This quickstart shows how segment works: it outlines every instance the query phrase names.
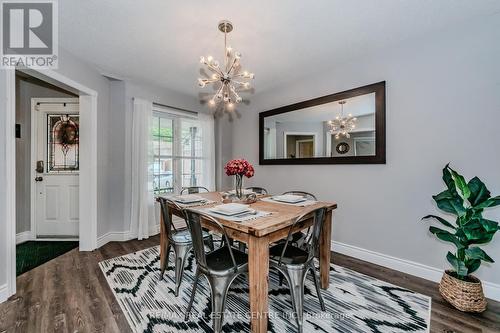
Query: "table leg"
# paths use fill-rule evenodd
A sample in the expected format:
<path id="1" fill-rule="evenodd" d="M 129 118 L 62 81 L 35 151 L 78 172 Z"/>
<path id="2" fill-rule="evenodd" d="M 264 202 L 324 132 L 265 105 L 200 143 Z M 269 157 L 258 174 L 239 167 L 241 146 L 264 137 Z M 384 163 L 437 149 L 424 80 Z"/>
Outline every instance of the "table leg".
<path id="1" fill-rule="evenodd" d="M 268 311 L 268 287 L 269 265 L 269 239 L 266 237 L 260 237 L 250 236 L 248 241 L 249 259 L 249 292 L 250 304 L 251 328 L 253 333 L 263 333 L 267 332 Z"/>
<path id="2" fill-rule="evenodd" d="M 160 269 L 161 271 L 160 276 L 163 277 L 164 272 L 166 268 L 168 261 L 168 256 L 167 258 L 168 253 L 167 250 L 169 241 L 166 232 L 162 214 L 160 214 Z M 170 217 L 171 220 L 172 218 L 171 213 L 169 211 Z"/>
<path id="3" fill-rule="evenodd" d="M 328 211 L 325 217 L 325 219 L 320 237 L 320 259 L 319 257 L 320 265 L 320 280 L 321 288 L 326 289 L 329 287 L 330 271 L 331 248 L 332 216 L 332 211 Z"/>

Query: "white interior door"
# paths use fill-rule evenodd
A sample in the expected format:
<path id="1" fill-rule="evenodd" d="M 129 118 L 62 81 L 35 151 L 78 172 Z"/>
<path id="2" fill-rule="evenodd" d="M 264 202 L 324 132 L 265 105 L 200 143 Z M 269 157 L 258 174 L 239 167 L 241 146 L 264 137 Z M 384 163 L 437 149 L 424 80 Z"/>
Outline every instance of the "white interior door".
<path id="1" fill-rule="evenodd" d="M 32 118 L 33 122 L 32 141 L 32 161 L 34 172 L 33 187 L 35 200 L 33 216 L 35 220 L 36 238 L 69 237 L 77 237 L 79 229 L 79 109 L 78 98 L 54 99 L 32 99 Z"/>

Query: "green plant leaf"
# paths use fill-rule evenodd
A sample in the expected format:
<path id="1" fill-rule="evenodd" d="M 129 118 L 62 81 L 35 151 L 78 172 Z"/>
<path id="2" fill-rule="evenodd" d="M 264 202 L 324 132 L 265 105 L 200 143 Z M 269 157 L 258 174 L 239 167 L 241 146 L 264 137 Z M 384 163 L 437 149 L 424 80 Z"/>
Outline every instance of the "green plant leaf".
<path id="1" fill-rule="evenodd" d="M 477 259 L 472 259 L 474 260 L 470 260 L 467 264 L 468 271 L 467 274 L 471 274 L 479 268 L 481 264 L 481 260 Z"/>
<path id="2" fill-rule="evenodd" d="M 445 230 L 432 226 L 430 228 L 429 226 L 429 231 L 435 235 L 438 238 L 444 241 L 452 243 L 459 249 L 464 247 L 464 246 L 456 236 Z"/>
<path id="3" fill-rule="evenodd" d="M 489 220 L 487 219 L 480 219 L 480 222 L 483 228 L 488 232 L 495 232 L 499 230 L 500 230 L 500 227 L 498 222 Z"/>
<path id="4" fill-rule="evenodd" d="M 433 196 L 434 200 L 435 200 L 438 207 L 439 208 L 444 211 L 453 214 L 460 216 L 461 216 L 465 215 L 466 211 L 466 210 L 463 205 L 463 199 L 458 196 L 454 198 L 450 199 L 437 199 L 436 196 Z"/>
<path id="5" fill-rule="evenodd" d="M 440 200 L 449 199 L 453 199 L 454 197 L 454 196 L 449 190 L 445 190 L 434 196 L 433 197 L 435 201 Z"/>
<path id="6" fill-rule="evenodd" d="M 469 199 L 468 199 L 472 206 L 475 206 L 483 202 L 489 198 L 490 198 L 491 193 L 490 192 L 485 185 L 478 177 L 474 177 L 469 181 L 468 186 L 470 190 L 471 193 Z"/>
<path id="7" fill-rule="evenodd" d="M 500 196 L 495 196 L 497 197 L 487 199 L 478 205 L 473 208 L 477 209 L 482 209 L 490 207 L 492 207 L 500 205 Z"/>
<path id="8" fill-rule="evenodd" d="M 448 189 L 452 194 L 456 194 L 456 187 L 454 181 L 452 177 L 451 170 L 453 170 L 449 167 L 449 163 L 444 167 L 443 171 L 443 175 L 442 178 L 445 183 L 446 184 Z"/>
<path id="9" fill-rule="evenodd" d="M 422 220 L 426 219 L 433 218 L 437 220 L 443 224 L 444 225 L 455 230 L 457 228 L 450 223 L 444 219 L 438 216 L 434 215 L 428 215 L 424 217 L 423 216 Z"/>
<path id="10" fill-rule="evenodd" d="M 463 279 L 468 273 L 468 269 L 463 261 L 458 260 L 458 259 L 455 255 L 450 252 L 448 252 L 446 257 L 448 261 L 452 266 L 455 270 L 459 278 Z"/>
<path id="11" fill-rule="evenodd" d="M 450 168 L 449 168 L 455 185 L 458 191 L 457 192 L 461 194 L 461 196 L 464 200 L 468 200 L 471 194 L 471 192 L 465 179 L 462 175 L 458 174 L 457 172 Z"/>
<path id="12" fill-rule="evenodd" d="M 490 242 L 492 238 L 496 231 L 491 231 L 489 232 L 484 229 L 480 220 L 474 219 L 464 225 L 461 229 L 465 235 L 468 241 L 468 244 L 482 244 Z"/>
<path id="13" fill-rule="evenodd" d="M 465 254 L 468 258 L 473 259 L 479 259 L 488 262 L 492 263 L 495 261 L 485 253 L 481 248 L 477 247 L 473 247 L 471 248 L 465 249 Z"/>

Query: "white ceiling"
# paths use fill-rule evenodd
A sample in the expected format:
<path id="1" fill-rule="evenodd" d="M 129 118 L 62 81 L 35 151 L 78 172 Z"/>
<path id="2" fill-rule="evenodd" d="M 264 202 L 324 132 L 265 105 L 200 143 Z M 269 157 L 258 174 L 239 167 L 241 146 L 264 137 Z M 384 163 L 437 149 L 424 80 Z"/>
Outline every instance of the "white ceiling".
<path id="1" fill-rule="evenodd" d="M 223 36 L 217 29 L 217 22 L 222 19 L 229 19 L 234 23 L 235 29 L 229 36 L 229 44 L 242 53 L 243 68 L 254 72 L 256 77 L 253 83 L 256 94 L 278 85 L 282 85 L 364 54 L 377 51 L 396 43 L 454 25 L 465 24 L 500 11 L 500 0 L 376 0 L 317 0 L 313 1 L 299 0 L 206 1 L 124 0 L 59 0 L 59 35 L 61 47 L 95 65 L 103 72 L 124 78 L 151 83 L 166 88 L 198 97 L 200 90 L 196 82 L 200 70 L 199 55 L 211 55 L 220 60 L 223 46 Z"/>

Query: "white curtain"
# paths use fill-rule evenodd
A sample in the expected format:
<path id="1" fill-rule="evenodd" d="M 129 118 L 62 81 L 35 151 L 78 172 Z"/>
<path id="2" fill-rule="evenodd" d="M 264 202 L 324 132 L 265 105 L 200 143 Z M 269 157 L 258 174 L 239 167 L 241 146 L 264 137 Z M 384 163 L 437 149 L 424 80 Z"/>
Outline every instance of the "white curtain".
<path id="1" fill-rule="evenodd" d="M 207 187 L 211 191 L 215 191 L 215 140 L 214 117 L 212 114 L 198 113 L 198 117 L 200 125 L 202 132 L 203 172 L 204 183 L 203 186 Z"/>
<path id="2" fill-rule="evenodd" d="M 149 189 L 153 179 L 149 179 L 148 168 L 151 159 L 150 138 L 150 134 L 149 130 L 153 107 L 152 102 L 138 98 L 134 98 L 132 138 L 132 185 L 131 189 L 132 193 L 131 214 L 131 227 L 132 237 L 136 237 L 140 240 L 149 237 L 149 227 L 157 225 L 154 204 L 153 192 Z"/>

